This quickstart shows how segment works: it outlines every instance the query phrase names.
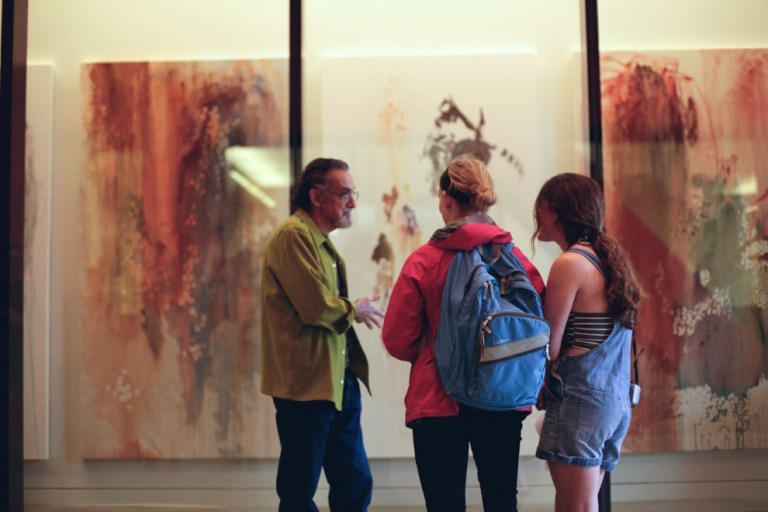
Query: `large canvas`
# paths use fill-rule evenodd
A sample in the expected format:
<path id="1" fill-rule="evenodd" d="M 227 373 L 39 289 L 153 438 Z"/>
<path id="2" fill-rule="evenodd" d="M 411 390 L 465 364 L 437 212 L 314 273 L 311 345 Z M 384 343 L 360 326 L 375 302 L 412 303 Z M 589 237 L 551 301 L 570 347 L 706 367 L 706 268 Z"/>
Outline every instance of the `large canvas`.
<path id="1" fill-rule="evenodd" d="M 609 228 L 627 247 L 647 294 L 639 316 L 637 336 L 643 393 L 641 405 L 634 412 L 632 430 L 625 446 L 631 451 L 710 450 L 768 447 L 768 349 L 768 121 L 768 49 L 648 52 L 644 54 L 606 53 L 602 55 L 602 98 L 605 150 L 604 155 Z"/>
<path id="2" fill-rule="evenodd" d="M 360 196 L 350 229 L 336 231 L 330 236 L 348 263 L 351 296 L 358 297 L 381 293 L 383 309 L 405 259 L 416 248 L 427 241 L 434 230 L 443 225 L 437 202 L 437 180 L 452 157 L 470 152 L 487 162 L 499 194 L 499 202 L 490 212 L 499 225 L 509 230 L 527 253 L 532 229 L 532 207 L 536 191 L 542 182 L 539 161 L 535 56 L 529 53 L 506 55 L 338 58 L 324 59 L 322 67 L 322 120 L 323 154 L 348 160 Z M 404 398 L 411 364 L 390 358 L 383 346 L 379 332 L 357 326 L 371 365 L 372 397 L 364 395 L 363 424 L 368 454 L 373 457 L 412 457 L 411 431 L 404 426 Z M 524 438 L 523 453 L 533 454 L 537 437 L 531 426 Z"/>
<path id="3" fill-rule="evenodd" d="M 287 213 L 288 165 L 274 169 L 252 158 L 243 164 L 243 154 L 280 151 L 287 157 L 287 64 L 285 60 L 260 61 L 99 63 L 82 66 L 86 146 L 82 200 L 82 249 L 83 257 L 81 406 L 82 448 L 84 458 L 233 458 L 274 456 L 279 452 L 271 401 L 259 393 L 259 297 L 262 248 L 268 234 Z"/>
<path id="4" fill-rule="evenodd" d="M 51 185 L 54 69 L 52 65 L 30 65 L 27 69 L 25 189 L 24 305 L 23 326 L 24 350 L 24 459 L 44 459 L 48 457 L 49 393 L 49 335 L 51 212 L 52 189 Z"/>

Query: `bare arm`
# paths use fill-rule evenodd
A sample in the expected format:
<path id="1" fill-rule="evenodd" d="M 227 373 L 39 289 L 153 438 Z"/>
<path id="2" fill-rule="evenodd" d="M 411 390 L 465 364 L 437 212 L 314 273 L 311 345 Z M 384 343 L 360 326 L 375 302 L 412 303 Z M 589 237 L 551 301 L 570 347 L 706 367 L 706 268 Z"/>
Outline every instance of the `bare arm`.
<path id="1" fill-rule="evenodd" d="M 547 282 L 546 294 L 544 302 L 544 317 L 550 323 L 551 329 L 550 349 L 551 361 L 556 360 L 560 353 L 564 333 L 568 317 L 571 311 L 579 287 L 577 269 L 571 260 L 565 253 L 556 259 L 551 268 Z"/>
<path id="2" fill-rule="evenodd" d="M 594 312 L 598 313 L 607 311 L 608 307 L 605 295 L 605 281 L 599 270 L 583 256 L 579 254 L 566 252 L 555 260 L 550 271 L 544 303 L 544 316 L 550 323 L 552 331 L 550 351 L 553 360 L 557 358 L 562 348 L 562 340 L 569 314 L 573 311 L 589 313 Z"/>

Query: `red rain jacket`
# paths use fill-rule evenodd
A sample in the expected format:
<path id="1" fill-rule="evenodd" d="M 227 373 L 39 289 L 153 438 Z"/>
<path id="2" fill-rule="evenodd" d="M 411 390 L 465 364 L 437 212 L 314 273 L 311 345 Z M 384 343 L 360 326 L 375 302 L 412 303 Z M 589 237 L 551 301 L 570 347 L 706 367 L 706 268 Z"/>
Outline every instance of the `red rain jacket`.
<path id="1" fill-rule="evenodd" d="M 494 224 L 490 217 L 478 216 L 454 230 L 439 229 L 429 242 L 415 250 L 406 261 L 390 296 L 381 335 L 386 348 L 394 358 L 412 363 L 408 390 L 405 397 L 406 415 L 406 425 L 418 419 L 426 417 L 440 417 L 457 415 L 459 410 L 458 402 L 448 396 L 443 387 L 435 361 L 434 344 L 440 319 L 440 307 L 445 279 L 455 251 L 466 250 L 491 242 L 501 244 L 512 240 L 511 234 Z M 539 272 L 516 245 L 513 252 L 521 261 L 535 289 L 542 295 L 545 286 Z M 445 238 L 437 236 L 442 232 Z"/>

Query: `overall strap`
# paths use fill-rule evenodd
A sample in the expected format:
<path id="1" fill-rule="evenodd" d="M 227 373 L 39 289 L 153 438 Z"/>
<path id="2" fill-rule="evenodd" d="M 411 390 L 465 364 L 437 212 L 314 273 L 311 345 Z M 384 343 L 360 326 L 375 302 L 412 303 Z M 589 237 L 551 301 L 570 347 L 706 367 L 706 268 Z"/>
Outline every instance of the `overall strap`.
<path id="1" fill-rule="evenodd" d="M 599 259 L 595 255 L 590 252 L 586 250 L 575 247 L 571 247 L 565 252 L 572 252 L 580 254 L 586 257 L 601 273 L 601 274 L 605 275 L 602 265 Z"/>
<path id="2" fill-rule="evenodd" d="M 632 335 L 633 361 L 633 365 L 634 369 L 635 377 L 634 383 L 639 385 L 639 379 L 638 358 L 639 354 L 637 350 L 637 345 L 636 345 L 634 329 Z M 642 353 L 644 349 L 639 352 Z"/>
<path id="3" fill-rule="evenodd" d="M 601 262 L 594 254 L 584 249 L 575 247 L 571 247 L 565 252 L 572 252 L 580 254 L 584 256 L 604 275 L 605 275 Z M 638 358 L 644 349 L 638 353 L 635 338 L 634 330 L 633 328 L 632 333 L 633 362 L 635 377 L 634 383 L 639 384 Z"/>

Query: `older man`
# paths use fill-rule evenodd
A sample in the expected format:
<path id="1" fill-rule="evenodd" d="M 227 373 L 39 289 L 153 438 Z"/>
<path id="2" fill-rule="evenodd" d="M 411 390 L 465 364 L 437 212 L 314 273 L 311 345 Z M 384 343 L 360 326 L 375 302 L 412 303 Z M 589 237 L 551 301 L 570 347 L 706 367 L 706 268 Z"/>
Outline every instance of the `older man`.
<path id="1" fill-rule="evenodd" d="M 361 407 L 359 379 L 368 387 L 368 367 L 366 358 L 352 325 L 354 321 L 380 327 L 383 313 L 372 304 L 379 296 L 362 298 L 353 302 L 348 299 L 345 265 L 328 236 L 335 229 L 349 227 L 357 195 L 347 164 L 340 160 L 322 158 L 311 161 L 304 170 L 291 198 L 291 216 L 278 227 L 268 240 L 265 252 L 262 282 L 262 392 L 273 397 L 281 449 L 277 480 L 281 512 L 318 511 L 313 500 L 322 468 L 330 485 L 329 504 L 332 511 L 366 511 L 371 498 L 372 478 L 364 447 L 360 422 Z"/>

